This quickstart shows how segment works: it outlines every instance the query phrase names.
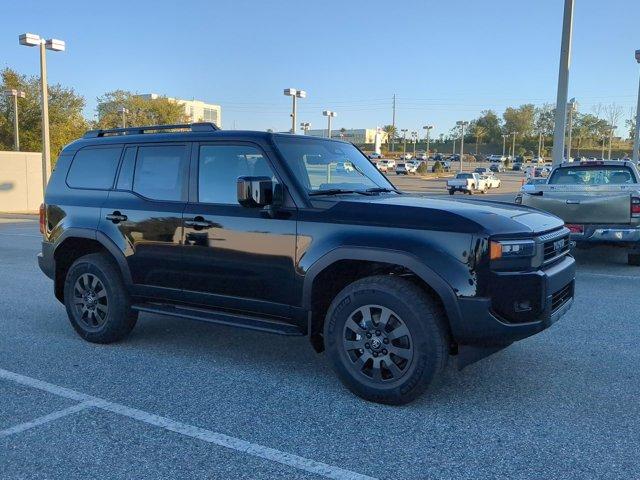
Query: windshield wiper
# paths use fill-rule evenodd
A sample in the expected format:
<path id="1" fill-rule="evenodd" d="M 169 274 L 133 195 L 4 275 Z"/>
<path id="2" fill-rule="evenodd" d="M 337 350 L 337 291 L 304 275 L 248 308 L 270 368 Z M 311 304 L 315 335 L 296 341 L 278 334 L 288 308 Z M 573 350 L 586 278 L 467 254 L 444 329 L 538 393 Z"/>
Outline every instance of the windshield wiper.
<path id="1" fill-rule="evenodd" d="M 401 192 L 395 189 L 391 189 L 383 187 L 377 187 L 373 188 L 370 188 L 365 190 L 365 192 L 372 193 L 387 193 L 394 192 L 400 194 Z"/>
<path id="2" fill-rule="evenodd" d="M 357 190 L 341 189 L 335 188 L 337 189 L 328 189 L 309 192 L 309 196 L 333 195 L 346 194 L 350 194 L 371 195 L 374 193 L 367 190 L 363 191 L 364 190 Z"/>

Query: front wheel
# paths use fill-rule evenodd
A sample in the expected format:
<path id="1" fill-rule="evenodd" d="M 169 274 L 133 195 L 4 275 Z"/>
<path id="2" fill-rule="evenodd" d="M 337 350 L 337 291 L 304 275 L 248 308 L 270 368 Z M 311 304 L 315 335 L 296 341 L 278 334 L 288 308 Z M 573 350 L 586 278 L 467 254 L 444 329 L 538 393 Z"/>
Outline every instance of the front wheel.
<path id="1" fill-rule="evenodd" d="M 454 195 L 455 191 L 454 193 L 454 190 L 449 190 L 449 195 Z"/>
<path id="2" fill-rule="evenodd" d="M 444 313 L 438 304 L 417 285 L 405 279 L 392 276 L 373 276 L 356 281 L 341 291 L 334 299 L 327 313 L 324 329 L 325 344 L 331 366 L 343 384 L 354 393 L 368 400 L 388 404 L 404 404 L 416 398 L 434 381 L 444 368 L 448 357 L 448 343 L 446 334 Z"/>

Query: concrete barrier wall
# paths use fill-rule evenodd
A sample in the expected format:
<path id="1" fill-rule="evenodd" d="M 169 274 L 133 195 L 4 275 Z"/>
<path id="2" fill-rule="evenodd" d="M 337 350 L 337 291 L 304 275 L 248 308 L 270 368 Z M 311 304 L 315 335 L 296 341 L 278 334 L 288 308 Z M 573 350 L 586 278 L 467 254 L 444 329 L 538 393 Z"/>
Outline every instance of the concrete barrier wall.
<path id="1" fill-rule="evenodd" d="M 0 151 L 0 213 L 37 213 L 40 205 L 43 201 L 42 187 L 41 154 L 32 152 L 14 152 Z"/>

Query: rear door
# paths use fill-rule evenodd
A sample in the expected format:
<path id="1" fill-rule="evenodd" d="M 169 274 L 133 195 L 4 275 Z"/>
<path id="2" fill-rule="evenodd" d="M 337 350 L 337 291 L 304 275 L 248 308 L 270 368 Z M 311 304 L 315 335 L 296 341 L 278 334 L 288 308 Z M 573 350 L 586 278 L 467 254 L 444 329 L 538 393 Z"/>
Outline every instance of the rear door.
<path id="1" fill-rule="evenodd" d="M 183 273 L 180 249 L 182 238 L 182 216 L 188 196 L 190 143 L 168 143 L 131 145 L 125 148 L 115 188 L 110 192 L 102 211 L 101 230 L 120 247 L 126 256 L 136 293 L 170 299 L 179 299 Z"/>

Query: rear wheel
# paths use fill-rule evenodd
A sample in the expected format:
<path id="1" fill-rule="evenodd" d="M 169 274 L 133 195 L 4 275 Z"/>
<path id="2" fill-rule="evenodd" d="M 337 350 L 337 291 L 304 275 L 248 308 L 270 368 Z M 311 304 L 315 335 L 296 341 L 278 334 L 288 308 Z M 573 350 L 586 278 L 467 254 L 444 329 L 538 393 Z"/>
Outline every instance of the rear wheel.
<path id="1" fill-rule="evenodd" d="M 636 252 L 632 253 L 628 253 L 628 265 L 635 266 L 640 266 L 640 253 L 634 253 Z"/>
<path id="2" fill-rule="evenodd" d="M 454 195 L 454 193 L 455 193 L 453 189 L 450 189 L 449 191 L 449 195 Z"/>
<path id="3" fill-rule="evenodd" d="M 77 259 L 70 268 L 65 279 L 64 292 L 65 305 L 70 322 L 78 334 L 87 341 L 98 343 L 110 343 L 121 339 L 128 335 L 135 325 L 137 320 L 137 313 L 131 310 L 129 297 L 117 268 L 107 256 L 102 254 L 90 254 Z"/>
<path id="4" fill-rule="evenodd" d="M 354 393 L 368 400 L 388 404 L 404 404 L 414 399 L 430 385 L 444 368 L 448 355 L 448 343 L 444 327 L 445 322 L 444 313 L 434 300 L 411 281 L 392 276 L 373 276 L 355 282 L 345 288 L 337 295 L 329 308 L 325 322 L 324 333 L 326 348 L 331 365 L 343 384 Z"/>

